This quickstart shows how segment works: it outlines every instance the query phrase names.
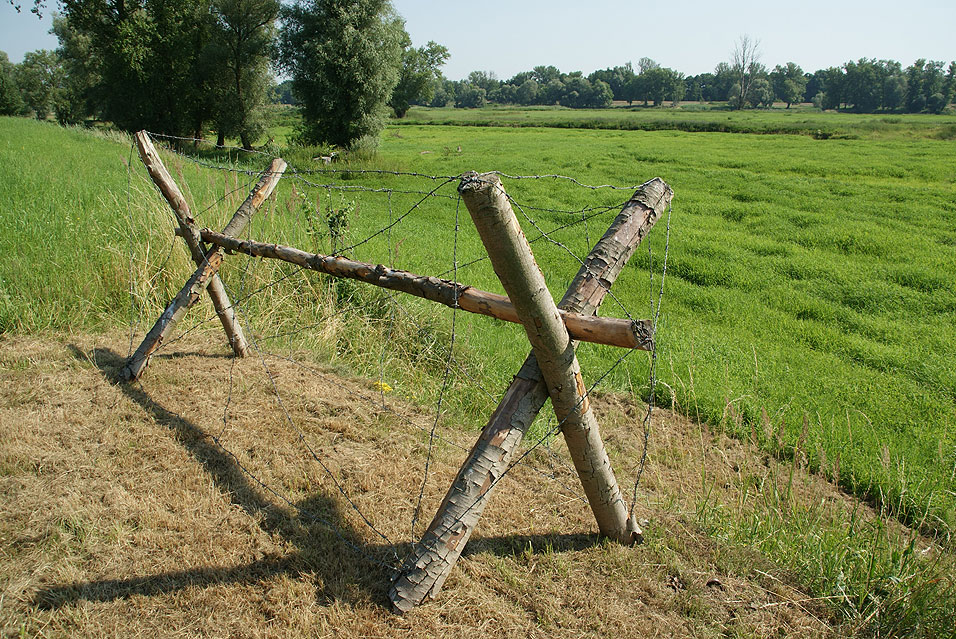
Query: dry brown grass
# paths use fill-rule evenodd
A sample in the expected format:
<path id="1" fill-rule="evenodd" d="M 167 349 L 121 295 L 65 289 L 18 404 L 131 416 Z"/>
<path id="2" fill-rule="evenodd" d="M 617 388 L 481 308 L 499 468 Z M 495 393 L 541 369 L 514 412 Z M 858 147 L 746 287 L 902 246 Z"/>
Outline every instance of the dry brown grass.
<path id="1" fill-rule="evenodd" d="M 324 472 L 290 427 L 257 358 L 233 363 L 212 333 L 179 341 L 154 360 L 142 384 L 120 384 L 115 377 L 129 343 L 122 337 L 0 338 L 0 635 L 5 636 L 206 636 L 215 637 L 332 636 L 340 637 L 459 636 L 478 630 L 487 637 L 825 636 L 833 633 L 827 605 L 806 595 L 785 572 L 757 554 L 708 537 L 694 524 L 694 505 L 700 499 L 702 466 L 733 501 L 736 477 L 745 469 L 784 473 L 773 460 L 668 412 L 659 410 L 639 503 L 640 517 L 647 519 L 646 544 L 630 549 L 596 539 L 590 510 L 563 487 L 529 466 L 519 466 L 500 487 L 462 560 L 437 599 L 400 618 L 387 609 L 388 569 L 406 550 L 427 447 L 428 412 L 389 398 L 390 405 L 409 419 L 375 409 L 378 395 L 371 383 L 308 370 L 285 360 L 269 358 L 286 409 L 331 473 Z M 641 407 L 622 397 L 602 396 L 595 401 L 614 463 L 623 482 L 639 456 Z M 475 432 L 449 430 L 454 441 L 439 445 L 428 482 L 418 534 L 433 514 Z M 831 500 L 838 509 L 848 499 L 821 479 L 800 474 L 798 498 Z M 386 542 L 365 525 L 333 485 L 332 475 L 390 541 Z M 548 469 L 554 458 L 542 450 L 530 456 L 535 467 Z M 575 487 L 574 474 L 560 463 L 554 471 L 560 482 Z M 219 435 L 230 454 L 213 441 Z M 560 440 L 551 449 L 564 456 Z"/>

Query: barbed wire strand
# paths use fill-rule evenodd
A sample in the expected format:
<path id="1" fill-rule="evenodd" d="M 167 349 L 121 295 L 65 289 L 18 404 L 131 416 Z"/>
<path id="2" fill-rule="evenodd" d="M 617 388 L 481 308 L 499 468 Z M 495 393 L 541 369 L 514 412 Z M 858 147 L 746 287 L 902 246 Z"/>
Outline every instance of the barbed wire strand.
<path id="1" fill-rule="evenodd" d="M 300 174 L 366 173 L 380 175 L 412 176 L 442 181 L 430 191 L 399 191 L 395 189 L 364 189 L 376 193 L 387 193 L 389 200 L 389 223 L 367 237 L 336 252 L 341 254 L 364 245 L 383 233 L 387 233 L 387 244 L 389 248 L 390 260 L 394 262 L 393 246 L 391 233 L 393 228 L 419 208 L 430 198 L 439 197 L 451 198 L 437 192 L 459 176 L 427 176 L 423 174 L 375 170 L 348 169 L 342 170 L 293 171 L 293 175 L 299 182 L 314 188 L 321 186 L 342 191 L 356 190 L 350 185 L 319 185 L 303 178 Z M 256 339 L 252 336 L 251 341 L 272 387 L 273 393 L 286 421 L 293 427 L 299 440 L 329 477 L 338 490 L 369 528 L 391 545 L 389 538 L 378 530 L 352 500 L 328 467 L 318 456 L 294 421 L 280 394 L 274 377 L 265 359 L 265 355 L 278 356 L 261 350 Z M 434 443 L 440 439 L 449 442 L 437 430 L 441 415 L 441 407 L 447 390 L 453 361 L 461 366 L 454 356 L 455 325 L 458 303 L 452 309 L 452 328 L 450 344 L 447 353 L 442 385 L 437 402 L 436 413 L 429 436 L 429 448 L 426 460 L 424 476 L 411 526 L 413 534 L 419 516 Z M 564 210 L 523 207 L 512 199 L 516 206 L 540 234 L 532 242 L 544 239 L 560 247 L 580 263 L 584 263 L 577 255 L 561 242 L 551 237 L 551 233 L 584 223 L 586 241 L 590 244 L 589 231 L 587 222 L 590 218 L 607 213 L 612 207 L 585 208 L 575 211 L 581 216 L 577 219 L 546 232 L 524 210 L 548 211 L 554 213 L 572 213 Z M 559 458 L 549 446 L 551 439 L 563 426 L 563 420 L 547 431 L 511 463 L 508 467 L 491 485 L 494 485 L 508 475 L 513 468 L 524 462 L 526 458 L 543 445 L 547 448 L 552 471 L 550 475 L 538 469 L 534 470 L 553 479 L 557 478 L 550 460 Z M 248 294 L 243 295 L 248 264 L 242 272 L 237 301 L 233 303 L 237 313 L 243 316 L 245 325 L 249 326 L 247 315 L 240 305 L 255 295 L 278 284 L 304 269 L 297 268 Z M 394 220 L 392 213 L 392 194 L 413 194 L 421 197 L 412 207 Z M 531 176 L 514 176 L 498 172 L 501 176 L 516 180 L 533 179 L 563 179 L 581 187 L 593 189 L 621 189 L 637 187 L 616 187 L 612 185 L 593 186 L 584 184 L 575 179 L 557 175 Z M 487 256 L 459 265 L 457 259 L 460 198 L 456 210 L 453 261 L 452 273 L 457 282 L 459 270 L 484 260 Z M 223 447 L 218 438 L 214 438 L 218 445 L 235 459 L 249 476 L 270 493 L 288 503 L 300 512 L 305 512 L 263 482 L 241 465 L 237 457 Z M 584 401 L 599 384 L 630 356 L 634 349 L 628 351 L 609 367 L 587 391 L 580 401 Z M 259 171 L 247 171 L 232 167 L 224 167 L 202 162 L 185 154 L 179 154 L 198 164 L 239 174 L 262 175 Z M 668 219 L 668 239 L 665 245 L 665 264 L 654 322 L 655 337 L 660 315 L 660 306 L 663 294 L 663 279 L 666 272 L 667 244 L 669 240 L 670 213 Z M 314 518 L 326 525 L 350 546 L 376 563 L 382 563 L 374 557 L 370 557 L 337 531 L 335 526 L 319 517 Z M 653 408 L 654 365 L 657 353 L 652 351 L 650 404 L 648 408 L 647 420 Z M 649 431 L 645 429 L 645 446 L 640 469 L 634 489 L 635 495 L 646 458 Z M 228 416 L 228 407 L 232 400 L 232 370 L 230 376 L 230 390 L 223 416 L 223 434 Z M 240 188 L 236 187 L 200 212 L 203 213 L 218 205 Z M 390 307 L 390 315 L 396 307 L 411 315 L 399 302 Z M 395 414 L 400 415 L 385 404 L 383 395 L 382 408 Z M 391 302 L 396 302 L 394 294 L 383 296 Z M 157 136 L 172 139 L 195 140 L 191 138 L 176 138 L 172 136 Z M 616 300 L 629 317 L 627 309 L 620 300 Z M 301 362 L 285 357 L 290 361 L 302 367 Z M 133 276 L 131 248 L 131 281 Z M 250 328 L 250 335 L 255 336 L 255 331 Z M 130 187 L 128 182 L 127 192 L 128 200 Z M 455 443 L 459 448 L 468 449 Z M 131 306 L 134 299 L 131 294 Z M 587 211 L 598 211 L 591 214 Z M 494 400 L 494 395 L 488 394 Z"/>
<path id="2" fill-rule="evenodd" d="M 651 298 L 651 309 L 653 316 L 652 336 L 653 342 L 650 356 L 649 377 L 649 389 L 647 409 L 643 422 L 643 447 L 632 491 L 632 497 L 629 509 L 629 516 L 633 516 L 636 505 L 638 488 L 645 469 L 649 446 L 652 415 L 655 407 L 656 397 L 656 371 L 659 345 L 659 331 L 661 310 L 664 294 L 664 286 L 666 277 L 670 235 L 672 206 L 668 210 L 662 271 L 656 309 L 654 309 L 653 292 L 653 263 L 651 257 L 651 248 L 648 244 Z"/>

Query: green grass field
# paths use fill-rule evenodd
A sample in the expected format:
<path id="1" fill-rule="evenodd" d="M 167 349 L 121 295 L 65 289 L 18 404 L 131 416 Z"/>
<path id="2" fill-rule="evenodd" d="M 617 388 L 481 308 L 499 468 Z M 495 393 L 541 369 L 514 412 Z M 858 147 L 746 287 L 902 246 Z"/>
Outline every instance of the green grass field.
<path id="1" fill-rule="evenodd" d="M 956 521 L 952 488 L 956 446 L 953 419 L 956 402 L 956 296 L 952 276 L 956 262 L 956 231 L 952 223 L 956 145 L 942 140 L 816 140 L 810 137 L 627 131 L 479 128 L 404 125 L 386 130 L 376 163 L 386 169 L 449 176 L 468 170 L 499 170 L 510 175 L 565 174 L 589 184 L 635 184 L 660 175 L 676 190 L 661 342 L 662 399 L 703 420 L 770 442 L 779 436 L 791 447 L 800 439 L 815 465 L 839 465 L 840 481 L 859 494 L 890 505 L 928 529 L 951 530 Z M 0 234 L 4 254 L 20 256 L 2 261 L 2 327 L 16 332 L 102 325 L 128 316 L 129 242 L 125 166 L 130 149 L 114 142 L 20 120 L 5 120 L 2 153 L 4 200 L 12 203 Z M 397 245 L 396 265 L 429 275 L 450 270 L 454 201 L 425 206 L 393 230 L 360 248 L 358 258 L 382 262 Z M 519 330 L 488 331 L 484 318 L 459 319 L 492 387 L 511 376 L 526 347 Z M 583 190 L 558 180 L 506 180 L 504 185 L 520 204 L 550 209 L 574 210 L 591 204 L 613 206 L 627 197 L 623 192 Z M 215 227 L 242 195 L 238 176 L 216 175 L 183 161 L 184 176 L 197 202 L 209 202 L 236 188 L 231 200 L 200 221 Z M 383 226 L 388 214 L 382 195 L 331 195 L 333 207 L 356 201 L 349 238 L 357 239 Z M 614 291 L 633 313 L 648 315 L 647 253 L 640 251 Z M 561 248 L 541 241 L 535 246 L 554 293 L 559 296 L 577 267 Z M 268 217 L 256 232 L 301 246 L 314 240 L 303 217 L 287 213 Z M 154 207 L 158 220 L 135 216 L 136 248 L 158 260 L 167 255 L 170 238 L 162 236 L 163 207 Z M 557 235 L 558 239 L 583 256 L 616 212 L 612 210 Z M 410 177 L 354 174 L 345 183 L 418 191 L 434 188 Z M 484 254 L 463 209 L 457 258 L 463 264 Z M 458 274 L 463 283 L 498 290 L 487 261 Z M 611 349 L 586 347 L 582 355 L 590 371 L 602 371 L 619 356 Z M 570 214 L 528 211 L 544 230 L 571 222 Z M 403 213 L 421 197 L 395 194 L 391 203 L 393 217 Z M 660 270 L 664 235 L 662 224 L 651 240 Z M 131 187 L 136 212 L 145 189 L 140 171 Z M 629 376 L 619 371 L 610 383 L 625 386 Z M 604 314 L 622 313 L 608 301 Z"/>
<path id="2" fill-rule="evenodd" d="M 421 195 L 442 183 L 409 175 L 359 173 L 362 167 L 449 177 L 470 169 L 520 175 L 567 174 L 586 184 L 634 185 L 659 175 L 675 189 L 660 341 L 659 402 L 800 462 L 948 544 L 956 525 L 956 246 L 956 143 L 943 137 L 953 118 L 854 116 L 802 113 L 810 126 L 851 133 L 842 139 L 792 135 L 486 126 L 492 118 L 578 118 L 569 111 L 414 111 L 408 120 L 385 130 L 377 158 L 334 166 L 349 173 L 307 174 L 284 180 L 275 205 L 252 226 L 251 237 L 328 251 L 330 239 L 321 211 L 348 209 L 349 226 L 339 244 L 362 239 L 413 208 Z M 170 233 L 169 216 L 146 182 L 135 155 L 128 187 L 129 140 L 6 118 L 0 123 L 0 251 L 0 331 L 14 333 L 100 329 L 129 323 L 131 293 L 136 318 L 147 323 L 185 277 L 189 267 Z M 411 302 L 419 327 L 398 328 L 385 320 L 397 311 L 366 294 L 363 330 L 313 342 L 322 355 L 374 376 L 381 370 L 397 391 L 420 401 L 432 401 L 440 384 L 452 316 Z M 434 275 L 469 262 L 484 254 L 466 212 L 453 198 L 455 181 L 450 179 L 442 194 L 354 251 L 357 258 Z M 559 179 L 504 179 L 530 239 L 539 235 L 526 216 L 547 231 L 578 220 L 589 205 L 608 209 L 553 236 L 580 257 L 604 230 L 630 192 L 584 189 Z M 456 354 L 492 394 L 504 387 L 528 350 L 521 330 L 459 313 L 456 320 Z M 328 319 L 328 281 L 311 286 L 298 281 L 254 299 L 262 333 L 278 334 Z M 250 175 L 217 171 L 169 157 L 199 209 L 221 198 L 225 201 L 200 215 L 202 225 L 219 226 L 244 196 Z M 655 281 L 649 284 L 649 252 L 640 250 L 612 290 L 635 316 L 646 316 L 661 274 L 665 229 L 661 222 L 650 237 Z M 541 239 L 532 244 L 554 295 L 559 297 L 578 266 L 564 248 Z M 478 427 L 494 403 L 459 375 L 450 404 L 468 427 Z M 613 388 L 646 392 L 647 357 L 637 353 L 604 381 Z M 250 268 L 231 266 L 223 275 L 233 290 L 249 290 L 289 271 L 259 264 Z M 615 349 L 581 345 L 582 367 L 591 379 L 619 359 Z M 458 281 L 499 292 L 487 260 L 459 270 Z M 303 151 L 289 150 L 294 167 L 317 168 Z M 383 341 L 401 345 L 402 357 L 380 355 Z M 394 190 L 390 194 L 338 190 L 341 185 Z M 608 299 L 601 314 L 621 316 L 622 308 Z M 751 116 L 767 122 L 793 116 L 776 112 Z M 356 293 L 351 287 L 334 289 L 340 301 Z M 482 126 L 462 126 L 469 116 Z"/>
<path id="3" fill-rule="evenodd" d="M 806 106 L 795 105 L 790 109 L 781 108 L 738 111 L 727 110 L 725 104 L 683 103 L 677 107 L 618 106 L 608 109 L 572 109 L 560 107 L 526 107 L 492 106 L 479 109 L 462 109 L 413 107 L 399 124 L 438 124 L 468 126 L 538 127 L 613 130 L 680 130 L 690 132 L 713 132 L 808 135 L 819 138 L 906 138 L 923 137 L 939 139 L 956 139 L 956 115 L 896 114 L 879 115 L 825 112 Z"/>

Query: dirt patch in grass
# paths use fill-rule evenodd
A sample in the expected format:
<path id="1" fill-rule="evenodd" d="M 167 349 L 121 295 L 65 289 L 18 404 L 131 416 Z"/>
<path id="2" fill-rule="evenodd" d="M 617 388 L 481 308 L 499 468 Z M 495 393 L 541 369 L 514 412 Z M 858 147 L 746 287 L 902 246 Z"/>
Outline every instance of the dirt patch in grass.
<path id="1" fill-rule="evenodd" d="M 307 636 L 461 636 L 479 629 L 487 637 L 825 636 L 834 633 L 830 608 L 803 592 L 787 572 L 756 553 L 709 537 L 694 523 L 703 469 L 733 496 L 733 477 L 745 466 L 761 466 L 775 473 L 776 461 L 663 410 L 655 415 L 648 467 L 638 497 L 638 516 L 646 521 L 646 544 L 630 548 L 598 540 L 590 511 L 582 502 L 560 438 L 533 453 L 504 480 L 461 561 L 437 599 L 402 617 L 389 612 L 387 597 L 391 568 L 408 550 L 434 415 L 386 395 L 388 411 L 374 382 L 343 378 L 324 368 L 272 357 L 263 360 L 231 360 L 216 335 L 200 334 L 174 343 L 154 359 L 143 382 L 131 385 L 116 381 L 129 342 L 122 337 L 0 338 L 0 635 L 5 636 L 195 636 L 226 637 Z M 640 456 L 642 406 L 622 396 L 597 396 L 595 403 L 620 481 L 626 486 Z M 476 433 L 444 426 L 433 451 L 415 535 L 428 523 Z M 802 498 L 849 499 L 820 478 L 801 475 Z"/>

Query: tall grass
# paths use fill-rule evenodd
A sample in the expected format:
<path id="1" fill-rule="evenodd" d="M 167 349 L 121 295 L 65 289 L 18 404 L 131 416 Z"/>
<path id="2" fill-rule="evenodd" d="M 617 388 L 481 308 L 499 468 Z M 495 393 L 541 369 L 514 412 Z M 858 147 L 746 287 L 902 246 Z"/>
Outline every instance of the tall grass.
<path id="1" fill-rule="evenodd" d="M 832 598 L 855 626 L 879 634 L 945 634 L 953 600 L 949 543 L 956 521 L 956 433 L 952 422 L 956 409 L 956 286 L 956 235 L 951 221 L 956 150 L 950 142 L 900 134 L 896 139 L 821 140 L 806 136 L 707 135 L 670 131 L 645 132 L 405 126 L 387 130 L 378 156 L 336 164 L 337 173 L 290 174 L 248 230 L 248 236 L 327 253 L 362 240 L 414 209 L 401 223 L 350 252 L 357 258 L 500 291 L 488 262 L 462 266 L 485 253 L 454 198 L 454 176 L 466 170 L 498 170 L 515 175 L 564 173 L 590 184 L 636 184 L 659 174 L 676 189 L 660 352 L 658 400 L 837 482 L 895 517 L 937 537 L 931 543 L 870 516 L 841 521 L 834 510 L 794 501 L 791 479 L 774 475 L 743 478 L 743 498 L 735 505 L 708 499 L 706 474 L 696 515 L 703 526 L 791 565 L 820 597 Z M 0 123 L 0 333 L 111 329 L 120 326 L 144 331 L 192 270 L 165 205 L 142 172 L 128 138 L 5 118 Z M 329 278 L 302 276 L 286 264 L 229 257 L 222 274 L 258 345 L 271 350 L 311 348 L 316 356 L 381 380 L 388 388 L 421 402 L 435 402 L 447 376 L 446 409 L 461 426 L 477 428 L 529 348 L 520 329 L 459 313 L 452 345 L 451 313 Z M 582 220 L 585 207 L 607 207 L 607 211 L 532 244 L 553 293 L 559 297 L 579 265 L 568 250 L 582 257 L 607 226 L 629 192 L 584 189 L 555 178 L 505 179 L 530 239 L 543 230 Z M 245 196 L 267 158 L 204 154 L 202 161 L 238 171 L 212 170 L 187 158 L 166 154 L 167 164 L 186 191 L 201 226 L 220 227 Z M 657 229 L 614 287 L 615 294 L 635 316 L 650 314 L 649 301 L 662 274 L 663 228 Z M 647 361 L 638 354 L 606 378 L 609 385 L 646 394 Z M 621 356 L 614 348 L 581 345 L 582 367 L 591 379 Z M 209 309 L 187 316 L 186 331 L 215 325 Z M 314 169 L 311 150 L 288 154 L 298 169 Z M 444 180 L 361 172 L 367 168 L 448 177 Z M 444 198 L 419 200 L 444 181 Z M 624 311 L 610 299 L 601 312 L 619 317 Z"/>
<path id="2" fill-rule="evenodd" d="M 646 132 L 400 126 L 385 131 L 378 157 L 336 165 L 342 172 L 285 178 L 276 199 L 248 230 L 252 237 L 331 251 L 327 212 L 349 208 L 347 237 L 362 240 L 414 207 L 414 214 L 353 252 L 357 258 L 426 274 L 453 273 L 452 246 L 460 266 L 485 254 L 454 199 L 454 180 L 445 185 L 447 198 L 415 204 L 440 182 L 404 175 L 362 173 L 361 168 L 381 168 L 441 176 L 494 168 L 513 175 L 564 173 L 590 184 L 635 184 L 660 174 L 676 191 L 662 333 L 660 400 L 741 437 L 755 432 L 767 448 L 785 452 L 801 441 L 811 467 L 834 473 L 842 485 L 929 532 L 949 535 L 956 524 L 956 432 L 955 321 L 956 236 L 950 219 L 956 151 L 950 142 L 917 137 L 882 140 L 818 140 L 804 136 L 707 135 L 668 131 Z M 22 120 L 4 119 L 0 147 L 0 194 L 10 214 L 2 218 L 0 326 L 5 331 L 69 330 L 129 323 L 130 294 L 143 321 L 172 295 L 190 267 L 169 231 L 169 214 L 135 162 L 127 186 L 128 143 Z M 364 327 L 329 333 L 316 348 L 423 398 L 437 394 L 435 376 L 419 385 L 375 345 L 385 342 L 418 352 L 417 339 L 433 345 L 418 354 L 443 377 L 452 318 L 412 301 L 399 308 L 376 293 L 297 276 L 246 301 L 270 336 L 293 332 L 296 325 L 335 326 L 342 303 L 357 298 Z M 583 217 L 566 211 L 607 205 L 608 211 L 533 245 L 554 294 L 559 297 L 579 265 L 565 248 L 582 257 L 611 220 L 627 192 L 582 189 L 560 179 L 504 180 L 507 189 L 539 227 L 550 230 Z M 528 350 L 521 329 L 458 314 L 456 350 L 472 367 L 456 383 L 482 383 L 481 402 L 505 385 Z M 189 160 L 170 156 L 169 164 L 188 189 L 201 225 L 221 226 L 255 180 L 250 174 L 209 170 Z M 648 239 L 654 259 L 642 248 L 614 287 L 615 294 L 634 315 L 649 315 L 649 269 L 661 276 L 664 232 L 661 228 Z M 229 260 L 223 277 L 235 291 L 261 288 L 288 272 L 287 266 Z M 638 354 L 606 378 L 609 385 L 646 392 L 647 360 Z M 589 376 L 605 371 L 621 354 L 614 349 L 582 344 L 580 357 Z M 487 261 L 459 270 L 459 281 L 490 290 L 501 290 Z M 396 339 L 395 316 L 414 313 L 421 327 Z M 392 194 L 339 190 L 342 186 L 393 189 Z M 624 311 L 609 299 L 602 313 L 621 316 Z M 203 160 L 234 166 L 237 158 L 207 157 Z M 292 165 L 316 168 L 301 152 Z M 243 167 L 268 162 L 258 155 Z"/>

